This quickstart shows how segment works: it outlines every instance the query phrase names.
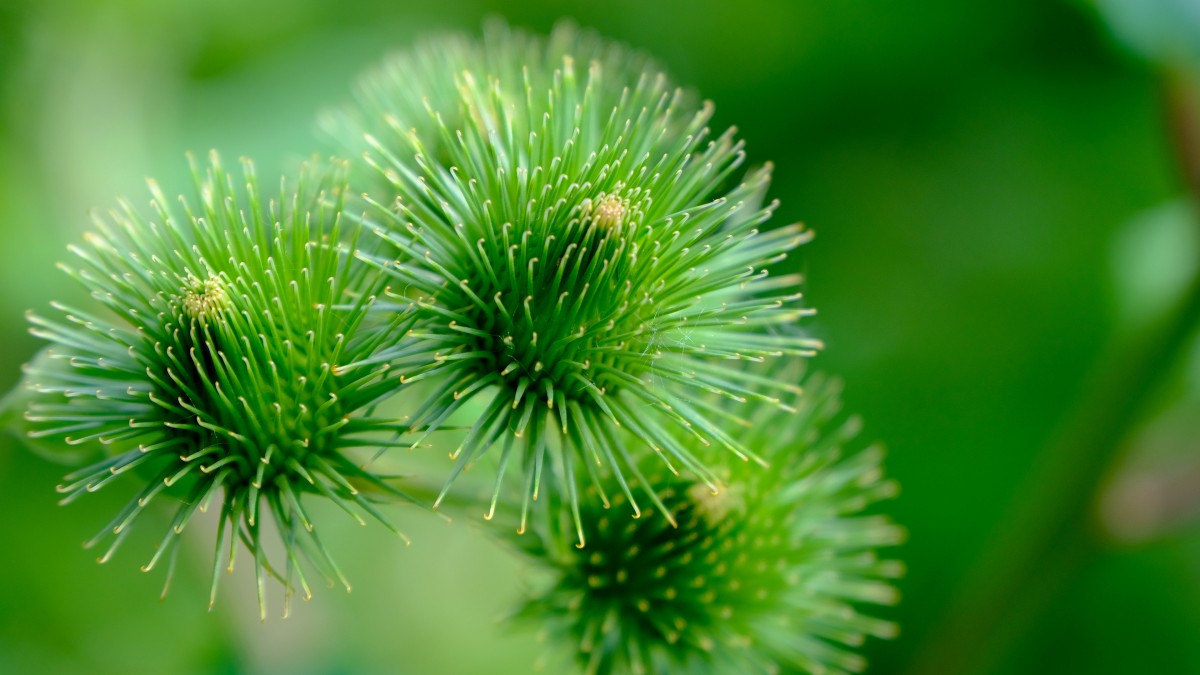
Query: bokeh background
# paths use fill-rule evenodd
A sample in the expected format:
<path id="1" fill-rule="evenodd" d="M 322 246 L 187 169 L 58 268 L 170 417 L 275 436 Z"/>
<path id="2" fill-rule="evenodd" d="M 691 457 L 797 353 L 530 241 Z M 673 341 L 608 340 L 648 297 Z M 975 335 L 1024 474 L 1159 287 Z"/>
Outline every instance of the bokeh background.
<path id="1" fill-rule="evenodd" d="M 145 203 L 144 176 L 156 176 L 169 192 L 187 191 L 184 151 L 254 156 L 263 175 L 274 174 L 314 151 L 329 151 L 313 123 L 318 110 L 346 99 L 351 77 L 383 54 L 436 30 L 477 31 L 488 14 L 543 33 L 562 16 L 654 53 L 682 81 L 716 101 L 718 125 L 738 124 L 754 162 L 775 161 L 780 221 L 803 220 L 818 232 L 799 260 L 817 316 L 811 326 L 829 345 L 814 365 L 845 379 L 847 406 L 865 417 L 867 434 L 889 446 L 888 467 L 904 490 L 887 508 L 909 531 L 902 605 L 885 613 L 903 625 L 899 639 L 865 645 L 876 673 L 921 673 L 944 649 L 983 654 L 961 673 L 1200 673 L 1200 349 L 1187 333 L 1144 372 L 1121 366 L 1147 345 L 1196 271 L 1200 229 L 1167 119 L 1167 63 L 1182 63 L 1200 39 L 1200 8 L 1194 0 L 1020 0 L 893 2 L 858 0 L 616 0 L 609 2 L 397 2 L 393 0 L 0 0 L 0 387 L 9 388 L 38 345 L 25 329 L 25 310 L 81 295 L 54 266 L 87 226 L 89 209 L 109 209 L 120 195 Z M 406 549 L 377 529 L 333 528 L 327 534 L 357 589 L 351 594 L 323 589 L 290 620 L 258 624 L 247 566 L 207 614 L 208 539 L 197 531 L 166 602 L 157 602 L 161 577 L 137 571 L 160 532 L 147 522 L 104 567 L 79 547 L 129 495 L 116 487 L 59 508 L 53 488 L 66 470 L 7 437 L 0 441 L 0 673 L 529 673 L 542 651 L 534 632 L 502 621 L 527 573 L 472 527 L 397 513 L 417 544 Z M 1020 607 L 1001 609 L 996 630 L 956 632 L 957 614 L 1003 572 L 1026 524 L 1062 520 L 1034 486 L 1048 459 L 1088 428 L 1106 430 L 1066 464 L 1065 476 L 1100 476 L 1099 490 L 1085 490 L 1067 539 L 1087 540 L 1063 558 L 1039 554 L 1016 580 Z M 1108 402 L 1129 419 L 1091 419 Z M 1142 395 L 1121 394 L 1130 377 Z"/>

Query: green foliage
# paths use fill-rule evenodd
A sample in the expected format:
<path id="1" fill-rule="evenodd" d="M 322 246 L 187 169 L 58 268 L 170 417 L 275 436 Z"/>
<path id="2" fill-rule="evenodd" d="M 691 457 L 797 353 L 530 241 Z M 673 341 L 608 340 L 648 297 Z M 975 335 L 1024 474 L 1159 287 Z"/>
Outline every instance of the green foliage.
<path id="1" fill-rule="evenodd" d="M 761 230 L 778 204 L 765 202 L 771 166 L 741 172 L 745 156 L 732 128 L 714 137 L 708 127 L 714 108 L 675 87 L 644 58 L 562 25 L 547 41 L 496 26 L 478 46 L 452 37 L 386 61 L 359 89 L 364 110 L 341 120 L 361 120 L 371 149 L 366 156 L 389 187 L 376 230 L 393 248 L 394 256 L 365 256 L 394 277 L 396 308 L 419 307 L 423 317 L 411 337 L 435 353 L 431 364 L 408 342 L 396 347 L 405 382 L 437 378 L 435 393 L 412 417 L 415 431 L 432 434 L 469 400 L 483 399 L 487 407 L 453 456 L 457 463 L 442 495 L 461 471 L 500 445 L 493 509 L 512 465 L 520 466 L 524 515 L 547 483 L 567 497 L 581 547 L 585 544 L 578 485 L 612 473 L 636 514 L 641 510 L 624 474 L 640 480 L 640 458 L 653 452 L 675 473 L 678 465 L 715 490 L 718 478 L 687 444 L 690 438 L 721 446 L 743 459 L 757 459 L 755 450 L 714 419 L 715 407 L 699 394 L 715 393 L 736 401 L 761 400 L 776 404 L 789 385 L 739 367 L 785 355 L 810 355 L 819 345 L 793 327 L 809 311 L 797 307 L 797 276 L 769 276 L 767 268 L 809 237 L 799 225 Z M 669 514 L 651 489 L 649 499 Z"/>
<path id="2" fill-rule="evenodd" d="M 149 570 L 166 559 L 169 583 L 180 535 L 193 516 L 217 497 L 220 510 L 210 601 L 214 603 L 224 557 L 232 569 L 238 539 L 250 549 L 257 575 L 260 609 L 265 619 L 264 575 L 279 576 L 291 597 L 294 577 L 307 598 L 311 590 L 299 562 L 302 557 L 350 588 L 315 531 L 301 501 L 307 492 L 329 497 L 361 521 L 352 505 L 386 522 L 356 484 L 403 496 L 345 454 L 352 448 L 386 442 L 378 436 L 396 431 L 397 422 L 361 414 L 389 393 L 393 384 L 385 366 L 340 366 L 368 361 L 410 324 L 406 316 L 363 330 L 380 282 L 370 268 L 346 254 L 355 247 L 356 228 L 347 228 L 341 219 L 345 166 L 307 167 L 294 188 L 282 187 L 278 200 L 263 201 L 252 165 L 245 162 L 241 178 L 226 172 L 214 156 L 206 174 L 193 164 L 197 200 L 176 209 L 152 182 L 154 216 L 146 219 L 127 203 L 96 223 L 83 246 L 71 247 L 77 265 L 62 268 L 91 292 L 90 308 L 55 305 L 52 318 L 30 315 L 34 334 L 50 342 L 44 356 L 27 369 L 26 382 L 35 394 L 26 416 L 33 437 L 53 437 L 74 445 L 96 441 L 114 450 L 107 458 L 69 476 L 59 488 L 65 504 L 126 474 L 138 474 L 146 486 L 88 545 L 113 537 L 100 562 L 108 561 L 145 508 L 163 494 L 182 501 L 157 551 L 143 569 Z M 282 571 L 268 563 L 264 549 L 263 516 L 273 517 L 286 551 Z"/>
<path id="3" fill-rule="evenodd" d="M 741 425 L 743 442 L 762 449 L 771 469 L 727 461 L 720 493 L 697 481 L 649 474 L 668 510 L 670 520 L 654 512 L 639 520 L 628 520 L 588 500 L 583 511 L 588 548 L 577 551 L 554 521 L 532 543 L 518 537 L 514 543 L 556 572 L 555 582 L 525 605 L 521 615 L 544 625 L 559 644 L 577 645 L 574 655 L 587 673 L 774 673 L 788 671 L 841 673 L 862 671 L 866 661 L 852 652 L 867 636 L 892 637 L 896 631 L 894 624 L 860 614 L 853 603 L 894 603 L 897 594 L 885 579 L 898 577 L 903 568 L 895 561 L 878 560 L 874 550 L 899 543 L 903 532 L 882 516 L 862 514 L 874 503 L 895 494 L 896 484 L 882 479 L 881 451 L 874 447 L 842 457 L 843 447 L 854 442 L 858 421 L 838 415 L 838 386 L 817 376 L 796 400 L 798 412 L 792 416 L 760 403 Z M 625 498 L 618 493 L 612 501 L 618 506 Z"/>

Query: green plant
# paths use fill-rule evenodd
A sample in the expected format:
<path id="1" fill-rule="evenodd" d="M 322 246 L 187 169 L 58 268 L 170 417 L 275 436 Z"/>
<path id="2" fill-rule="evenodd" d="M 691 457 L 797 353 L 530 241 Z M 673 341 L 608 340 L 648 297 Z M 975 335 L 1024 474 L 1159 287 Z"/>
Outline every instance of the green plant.
<path id="1" fill-rule="evenodd" d="M 645 471 L 670 511 L 671 521 L 654 512 L 641 521 L 626 520 L 588 500 L 584 509 L 588 546 L 582 552 L 565 543 L 564 524 L 555 518 L 534 537 L 515 537 L 512 543 L 555 573 L 551 584 L 536 591 L 520 613 L 571 650 L 585 672 L 771 673 L 781 669 L 829 673 L 860 672 L 866 664 L 851 650 L 868 636 L 892 637 L 897 626 L 859 613 L 852 603 L 893 603 L 897 594 L 887 581 L 903 573 L 899 562 L 879 559 L 874 550 L 899 543 L 904 533 L 882 516 L 862 513 L 875 502 L 895 494 L 896 484 L 882 479 L 880 448 L 871 448 L 843 457 L 843 448 L 855 439 L 859 421 L 839 415 L 838 384 L 813 376 L 795 402 L 797 412 L 792 415 L 762 404 L 754 404 L 741 439 L 761 451 L 772 467 L 766 471 L 742 462 L 722 462 L 722 490 L 715 494 L 701 482 L 667 476 L 656 466 Z"/>
<path id="2" fill-rule="evenodd" d="M 326 497 L 356 517 L 359 509 L 387 524 L 376 501 L 412 501 L 438 508 L 462 470 L 489 462 L 495 481 L 486 497 L 456 500 L 468 512 L 520 514 L 515 545 L 555 577 L 521 612 L 547 626 L 591 672 L 799 668 L 819 673 L 861 670 L 864 662 L 847 648 L 895 629 L 852 608 L 858 602 L 892 602 L 898 563 L 877 560 L 873 549 L 898 543 L 901 531 L 883 517 L 861 513 L 896 488 L 882 477 L 876 449 L 839 458 L 857 423 L 840 421 L 835 387 L 815 378 L 802 390 L 796 362 L 821 346 L 794 324 L 812 311 L 798 306 L 798 276 L 767 273 L 810 235 L 799 224 L 762 230 L 777 205 L 766 201 L 771 166 L 741 172 L 746 155 L 733 130 L 711 135 L 712 106 L 673 86 L 648 58 L 564 25 L 545 40 L 495 25 L 480 43 L 449 37 L 390 60 L 363 78 L 358 103 L 328 118 L 349 149 L 368 148 L 352 199 L 345 164 L 307 166 L 296 185 L 265 204 L 249 162 L 240 186 L 215 158 L 207 172 L 193 165 L 197 196 L 175 211 L 154 185 L 154 216 L 147 219 L 127 205 L 96 225 L 69 272 L 92 293 L 92 309 L 57 306 L 55 318 L 32 317 L 35 333 L 51 343 L 26 371 L 28 434 L 104 450 L 105 459 L 66 478 L 64 502 L 100 488 L 121 474 L 138 474 L 146 486 L 91 544 L 113 535 L 106 561 L 150 502 L 169 496 L 182 502 L 147 570 L 166 559 L 169 579 L 184 526 L 222 494 L 210 599 L 215 601 L 220 569 L 242 542 L 253 557 L 262 618 L 267 575 L 310 592 L 300 561 L 349 586 L 312 526 L 301 499 Z M 435 442 L 468 418 L 447 480 L 402 491 L 370 469 L 373 454 Z M 275 521 L 284 549 L 282 565 L 266 560 L 264 511 Z M 514 462 L 523 475 L 515 489 L 504 480 Z M 398 403 L 406 415 L 393 420 L 378 411 Z M 657 508 L 643 513 L 639 493 Z"/>
<path id="3" fill-rule="evenodd" d="M 412 323 L 403 313 L 384 324 L 366 324 L 367 312 L 381 286 L 369 268 L 346 253 L 354 249 L 358 231 L 342 222 L 345 166 L 306 167 L 295 188 L 283 188 L 277 200 L 264 202 L 252 164 L 245 162 L 241 178 L 224 171 L 214 154 L 206 173 L 193 163 L 197 199 L 177 210 L 152 182 L 154 216 L 146 219 L 127 203 L 96 224 L 83 247 L 72 247 L 78 266 L 63 268 L 90 291 L 95 309 L 82 310 L 55 303 L 55 318 L 30 315 L 34 333 L 51 344 L 26 372 L 27 386 L 37 392 L 27 412 L 31 437 L 56 437 L 71 446 L 95 441 L 112 450 L 107 458 L 69 476 L 59 488 L 65 504 L 130 472 L 146 480 L 145 487 L 88 545 L 113 537 L 100 562 L 111 558 L 139 514 L 162 493 L 183 501 L 146 571 L 167 560 L 169 584 L 181 531 L 222 492 L 210 601 L 215 603 L 223 556 L 232 571 L 238 538 L 249 548 L 257 576 L 260 609 L 265 620 L 264 574 L 280 575 L 291 598 L 293 575 L 307 597 L 311 590 L 299 562 L 305 557 L 323 573 L 348 585 L 305 512 L 302 496 L 311 493 L 331 498 L 360 520 L 351 507 L 358 507 L 392 527 L 356 484 L 405 497 L 345 454 L 353 448 L 383 443 L 399 422 L 361 414 L 391 392 L 392 378 L 385 365 L 364 365 Z M 285 547 L 283 575 L 267 561 L 262 540 L 262 517 L 273 517 Z"/>
<path id="4" fill-rule="evenodd" d="M 415 334 L 435 354 L 432 363 L 420 351 L 404 361 L 410 380 L 437 378 L 442 384 L 413 416 L 414 427 L 431 434 L 472 397 L 487 399 L 487 408 L 453 455 L 457 461 L 442 496 L 460 471 L 497 445 L 502 446 L 489 519 L 512 460 L 523 466 L 524 514 L 542 489 L 547 466 L 574 517 L 580 548 L 585 542 L 577 485 L 612 474 L 636 515 L 641 510 L 624 474 L 628 471 L 645 487 L 638 466 L 643 451 L 658 454 L 674 474 L 676 463 L 715 490 L 717 478 L 684 439 L 723 446 L 740 458 L 767 463 L 716 419 L 725 412 L 699 394 L 714 393 L 741 402 L 754 398 L 775 404 L 793 385 L 740 367 L 743 363 L 810 354 L 820 345 L 793 326 L 808 311 L 799 307 L 796 276 L 768 276 L 768 268 L 809 237 L 799 224 L 761 231 L 777 203 L 765 203 L 770 165 L 739 175 L 746 155 L 731 129 L 713 138 L 708 127 L 713 106 L 672 85 L 648 60 L 565 25 L 545 41 L 495 25 L 479 45 L 458 41 L 435 43 L 388 61 L 360 85 L 363 111 L 349 120 L 366 119 L 367 159 L 385 181 L 386 202 L 394 207 L 376 229 L 393 246 L 397 257 L 368 257 L 393 277 L 428 315 Z M 650 489 L 646 495 L 670 520 L 671 512 Z M 424 101 L 424 111 L 391 101 Z M 370 133 L 386 121 L 390 132 Z"/>

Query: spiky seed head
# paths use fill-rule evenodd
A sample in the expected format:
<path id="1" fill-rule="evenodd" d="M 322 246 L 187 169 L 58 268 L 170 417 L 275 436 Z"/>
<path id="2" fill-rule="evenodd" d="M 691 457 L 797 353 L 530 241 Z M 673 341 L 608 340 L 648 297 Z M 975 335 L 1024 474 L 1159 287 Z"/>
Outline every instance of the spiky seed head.
<path id="1" fill-rule="evenodd" d="M 739 402 L 758 399 L 775 405 L 784 386 L 770 378 L 748 375 L 741 365 L 787 355 L 809 355 L 818 345 L 793 326 L 807 311 L 796 306 L 796 276 L 769 276 L 767 268 L 809 237 L 799 225 L 761 230 L 777 205 L 765 202 L 770 166 L 743 172 L 744 152 L 732 129 L 715 136 L 708 129 L 713 107 L 676 87 L 645 58 L 565 25 L 545 40 L 495 25 L 478 44 L 457 37 L 430 43 L 388 62 L 365 78 L 358 97 L 365 104 L 355 117 L 371 148 L 367 154 L 391 194 L 376 214 L 376 230 L 394 248 L 393 255 L 371 257 L 421 309 L 424 319 L 409 338 L 437 353 L 433 362 L 399 357 L 407 380 L 436 378 L 435 394 L 413 417 L 414 429 L 430 434 L 468 400 L 485 400 L 484 412 L 457 451 L 453 477 L 497 445 L 495 505 L 507 470 L 519 466 L 525 509 L 549 483 L 577 513 L 579 485 L 600 471 L 634 472 L 642 457 L 654 453 L 669 467 L 715 487 L 717 477 L 687 444 L 691 437 L 749 459 L 753 450 L 710 418 L 698 395 L 711 392 Z M 400 356 L 415 350 L 408 341 L 394 350 Z M 402 102 L 423 97 L 420 109 Z"/>
<path id="2" fill-rule="evenodd" d="M 768 470 L 740 463 L 724 463 L 729 486 L 715 492 L 699 482 L 647 472 L 676 526 L 656 512 L 635 521 L 586 500 L 582 507 L 589 548 L 577 551 L 566 519 L 552 515 L 531 545 L 527 536 L 513 541 L 554 572 L 554 580 L 524 606 L 520 614 L 543 628 L 544 635 L 568 650 L 587 673 L 842 673 L 862 671 L 866 662 L 854 652 L 866 636 L 891 637 L 897 630 L 892 623 L 861 614 L 860 603 L 894 603 L 897 594 L 888 581 L 902 572 L 899 562 L 879 559 L 875 549 L 899 543 L 903 532 L 882 517 L 862 513 L 874 503 L 895 493 L 895 484 L 882 479 L 881 452 L 873 447 L 842 458 L 841 447 L 852 439 L 857 426 L 853 420 L 838 419 L 836 386 L 817 378 L 797 403 L 798 415 L 786 417 L 755 402 L 753 425 L 743 428 L 743 441 L 761 449 L 774 465 Z"/>
<path id="3" fill-rule="evenodd" d="M 453 142 L 452 133 L 474 122 L 465 116 L 472 112 L 459 102 L 476 91 L 491 96 L 494 86 L 504 87 L 506 97 L 516 92 L 522 100 L 528 95 L 544 97 L 556 77 L 561 85 L 577 87 L 579 82 L 562 82 L 564 64 L 570 64 L 573 71 L 594 69 L 605 76 L 588 84 L 607 101 L 617 101 L 624 89 L 635 86 L 641 78 L 664 77 L 661 66 L 648 54 L 605 39 L 593 31 L 581 30 L 568 22 L 560 22 L 547 37 L 512 28 L 500 19 L 487 21 L 481 38 L 460 34 L 441 34 L 420 39 L 412 48 L 390 53 L 380 64 L 360 76 L 352 92 L 353 102 L 321 114 L 319 123 L 328 136 L 356 156 L 380 145 L 407 153 L 407 147 L 397 142 L 396 135 L 415 130 L 436 153 L 435 160 L 445 159 L 445 142 Z"/>
<path id="4" fill-rule="evenodd" d="M 154 216 L 146 218 L 128 204 L 96 223 L 84 246 L 72 247 L 76 262 L 63 268 L 92 293 L 88 308 L 57 305 L 50 317 L 31 315 L 32 333 L 51 343 L 25 373 L 33 398 L 26 415 L 33 436 L 64 439 L 69 445 L 97 441 L 109 450 L 105 459 L 68 477 L 59 489 L 67 503 L 126 473 L 141 476 L 146 486 L 90 543 L 113 539 L 100 561 L 110 558 L 142 511 L 166 495 L 180 500 L 176 515 L 145 570 L 165 561 L 173 569 L 179 536 L 193 516 L 215 500 L 220 510 L 211 597 L 215 601 L 220 570 L 240 540 L 252 551 L 261 609 L 265 619 L 264 575 L 276 576 L 285 584 L 289 605 L 294 581 L 309 596 L 309 584 L 299 563 L 305 557 L 326 577 L 346 581 L 318 537 L 303 505 L 308 494 L 328 497 L 350 510 L 382 517 L 367 495 L 398 492 L 346 454 L 353 448 L 395 432 L 400 423 L 362 414 L 395 387 L 378 352 L 409 327 L 403 314 L 364 331 L 369 309 L 383 282 L 375 270 L 352 257 L 357 228 L 342 222 L 345 164 L 307 166 L 296 187 L 283 187 L 278 198 L 264 202 L 252 164 L 245 162 L 241 176 L 226 172 L 214 154 L 206 173 L 193 163 L 198 199 L 174 207 L 152 183 Z M 284 546 L 284 560 L 268 563 L 264 546 L 263 520 L 272 518 Z"/>

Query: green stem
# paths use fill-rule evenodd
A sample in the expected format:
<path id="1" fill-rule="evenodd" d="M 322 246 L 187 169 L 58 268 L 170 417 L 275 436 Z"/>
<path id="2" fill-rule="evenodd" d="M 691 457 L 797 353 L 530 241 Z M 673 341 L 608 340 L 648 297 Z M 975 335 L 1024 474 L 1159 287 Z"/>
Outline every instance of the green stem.
<path id="1" fill-rule="evenodd" d="M 1027 628 L 1076 570 L 1102 548 L 1094 520 L 1095 496 L 1113 468 L 1131 428 L 1138 422 L 1163 380 L 1191 344 L 1200 320 L 1200 278 L 1198 274 L 1172 309 L 1114 349 L 1100 363 L 1104 364 L 1093 378 L 1076 413 L 1031 470 L 1032 479 L 1018 493 L 1014 513 L 940 622 L 930 633 L 910 665 L 912 675 L 956 675 L 985 672 Z M 1186 78 L 1172 76 L 1167 79 L 1167 107 L 1178 155 L 1189 190 L 1200 199 L 1200 106 Z"/>
<path id="2" fill-rule="evenodd" d="M 915 675 L 976 673 L 1001 648 L 1001 635 L 1016 636 L 1024 623 L 1035 616 L 1041 603 L 1049 599 L 1045 573 L 1051 567 L 1061 579 L 1063 564 L 1073 569 L 1099 546 L 1092 526 L 1094 497 L 1114 462 L 1130 429 L 1173 364 L 1189 345 L 1200 315 L 1200 275 L 1168 318 L 1129 342 L 1094 380 L 1079 414 L 1033 470 L 1033 483 L 1019 492 L 1019 510 L 958 599 L 941 626 L 933 632 L 909 671 Z"/>

